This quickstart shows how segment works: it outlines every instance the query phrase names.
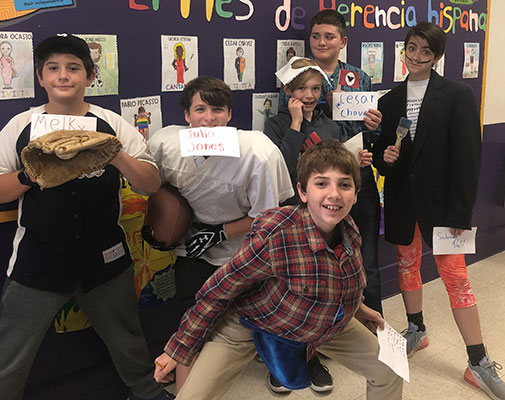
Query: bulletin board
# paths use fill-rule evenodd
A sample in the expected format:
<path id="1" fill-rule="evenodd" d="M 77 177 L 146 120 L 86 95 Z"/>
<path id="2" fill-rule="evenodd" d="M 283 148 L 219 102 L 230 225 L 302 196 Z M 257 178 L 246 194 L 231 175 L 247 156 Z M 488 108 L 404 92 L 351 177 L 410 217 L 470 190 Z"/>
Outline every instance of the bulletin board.
<path id="1" fill-rule="evenodd" d="M 479 105 L 481 99 L 488 6 L 485 0 L 342 0 L 272 0 L 268 1 L 252 0 L 116 0 L 112 1 L 82 0 L 0 0 L 0 43 L 31 39 L 34 47 L 48 36 L 64 32 L 86 35 L 88 42 L 97 37 L 103 41 L 105 55 L 101 83 L 97 81 L 87 101 L 121 113 L 121 99 L 160 98 L 163 125 L 185 123 L 180 103 L 181 79 L 199 75 L 207 75 L 237 80 L 233 88 L 235 101 L 231 124 L 240 128 L 251 129 L 253 93 L 278 92 L 275 76 L 278 40 L 305 40 L 305 55 L 310 55 L 308 24 L 311 17 L 323 8 L 335 8 L 343 14 L 348 24 L 347 62 L 361 67 L 364 42 L 382 43 L 382 82 L 374 85 L 375 90 L 388 89 L 398 85 L 394 82 L 395 66 L 395 42 L 403 40 L 409 27 L 420 21 L 432 21 L 438 23 L 447 33 L 447 45 L 443 76 L 470 84 Z M 28 75 L 19 68 L 17 77 L 10 71 L 11 87 L 0 80 L 0 128 L 16 114 L 46 101 L 45 93 L 34 79 L 33 97 L 25 97 L 29 92 L 18 93 L 16 87 L 23 77 L 29 83 Z M 99 87 L 114 82 L 114 76 L 106 76 L 109 68 L 117 71 L 117 93 L 105 92 Z M 224 69 L 224 64 L 235 63 L 236 72 Z M 174 78 L 167 82 L 162 70 L 170 71 Z M 13 49 L 11 55 L 17 66 L 22 67 Z M 117 49 L 115 56 L 108 56 L 114 52 L 114 45 Z M 241 81 L 239 68 L 243 68 Z M 372 68 L 379 68 L 376 61 Z"/>

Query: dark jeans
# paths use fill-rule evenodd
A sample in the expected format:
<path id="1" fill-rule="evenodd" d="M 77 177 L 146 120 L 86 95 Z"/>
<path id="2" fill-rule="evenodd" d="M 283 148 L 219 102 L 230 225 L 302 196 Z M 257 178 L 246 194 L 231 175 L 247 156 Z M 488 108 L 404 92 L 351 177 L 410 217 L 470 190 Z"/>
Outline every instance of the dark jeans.
<path id="1" fill-rule="evenodd" d="M 146 343 L 139 318 L 133 276 L 133 266 L 119 275 L 85 293 L 78 287 L 74 293 L 57 293 L 31 288 L 7 279 L 1 298 L 0 312 L 0 400 L 18 400 L 22 398 L 25 385 L 34 359 L 40 345 L 59 308 L 65 304 L 74 295 L 77 303 L 81 307 L 106 345 L 118 372 L 125 384 L 139 397 L 148 399 L 160 394 L 164 388 L 153 380 L 154 367 Z M 79 364 L 79 358 L 74 361 Z"/>
<path id="2" fill-rule="evenodd" d="M 175 265 L 176 298 L 180 303 L 185 311 L 195 304 L 195 296 L 206 281 L 219 267 L 211 264 L 202 259 L 197 258 L 177 257 Z"/>
<path id="3" fill-rule="evenodd" d="M 371 167 L 361 168 L 362 187 L 358 195 L 357 203 L 352 208 L 350 213 L 359 229 L 362 239 L 361 251 L 367 278 L 367 285 L 364 291 L 364 304 L 382 314 L 381 293 L 381 284 L 378 263 L 378 243 L 380 219 L 380 213 L 379 196 Z"/>

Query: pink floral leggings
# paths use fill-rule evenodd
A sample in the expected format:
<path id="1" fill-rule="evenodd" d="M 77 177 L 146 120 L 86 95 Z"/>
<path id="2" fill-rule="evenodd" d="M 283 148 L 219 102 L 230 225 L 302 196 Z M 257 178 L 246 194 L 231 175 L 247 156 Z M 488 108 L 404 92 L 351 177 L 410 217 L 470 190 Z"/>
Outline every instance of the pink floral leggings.
<path id="1" fill-rule="evenodd" d="M 434 255 L 440 277 L 442 278 L 449 296 L 451 307 L 452 309 L 472 307 L 477 303 L 472 291 L 463 254 L 457 254 L 455 255 Z M 420 270 L 421 266 L 422 244 L 420 231 L 416 222 L 416 224 L 413 241 L 410 245 L 405 246 L 397 245 L 397 254 L 399 277 L 399 285 L 401 290 L 405 292 L 420 289 L 422 285 Z"/>

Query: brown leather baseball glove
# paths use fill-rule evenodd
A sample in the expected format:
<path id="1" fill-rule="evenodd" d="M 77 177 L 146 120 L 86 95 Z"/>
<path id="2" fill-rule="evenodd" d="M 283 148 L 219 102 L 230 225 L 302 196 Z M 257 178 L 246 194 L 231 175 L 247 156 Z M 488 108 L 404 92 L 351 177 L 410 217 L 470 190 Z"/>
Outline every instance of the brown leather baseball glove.
<path id="1" fill-rule="evenodd" d="M 34 177 L 41 189 L 58 186 L 82 175 L 88 174 L 105 167 L 118 153 L 123 148 L 118 138 L 109 134 L 91 131 L 69 130 L 58 130 L 39 137 L 29 142 L 27 146 L 21 151 L 21 158 L 24 165 L 29 174 Z"/>

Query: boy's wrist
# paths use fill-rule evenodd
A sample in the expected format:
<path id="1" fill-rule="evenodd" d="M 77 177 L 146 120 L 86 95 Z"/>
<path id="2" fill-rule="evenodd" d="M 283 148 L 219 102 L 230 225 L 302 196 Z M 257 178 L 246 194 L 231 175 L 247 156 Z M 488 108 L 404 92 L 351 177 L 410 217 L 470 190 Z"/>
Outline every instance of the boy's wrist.
<path id="1" fill-rule="evenodd" d="M 32 180 L 30 176 L 24 167 L 18 172 L 17 177 L 20 183 L 25 186 L 32 187 L 38 187 L 38 184 Z"/>

